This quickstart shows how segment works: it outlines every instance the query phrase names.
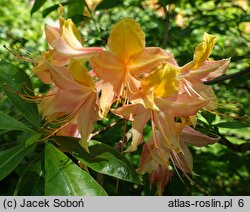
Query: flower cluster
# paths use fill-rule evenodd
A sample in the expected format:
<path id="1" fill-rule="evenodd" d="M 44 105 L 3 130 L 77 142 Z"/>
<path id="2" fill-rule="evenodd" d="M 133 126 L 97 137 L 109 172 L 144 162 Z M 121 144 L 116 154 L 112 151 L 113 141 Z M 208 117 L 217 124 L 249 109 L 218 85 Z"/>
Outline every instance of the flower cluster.
<path id="1" fill-rule="evenodd" d="M 204 41 L 196 47 L 192 61 L 181 67 L 179 67 L 171 52 L 157 47 L 145 47 L 145 35 L 138 23 L 132 19 L 124 19 L 113 26 L 107 42 L 107 48 L 93 47 L 84 47 L 82 39 L 77 28 L 71 20 L 59 18 L 60 27 L 45 26 L 46 38 L 50 48 L 47 52 L 42 53 L 33 71 L 44 83 L 51 83 L 51 88 L 38 105 L 43 117 L 49 122 L 58 124 L 57 135 L 79 136 L 81 145 L 88 151 L 88 142 L 91 138 L 95 122 L 105 117 L 110 112 L 132 122 L 132 141 L 126 152 L 137 150 L 138 145 L 143 144 L 143 128 L 150 121 L 153 137 L 144 143 L 140 165 L 138 169 L 138 173 L 149 173 L 151 183 L 157 182 L 158 188 L 158 194 L 162 193 L 164 188 L 171 176 L 170 162 L 174 168 L 178 168 L 186 174 L 193 173 L 193 167 L 192 156 L 187 145 L 201 146 L 213 143 L 217 140 L 200 133 L 192 128 L 196 123 L 196 115 L 199 110 L 205 109 L 210 111 L 216 109 L 217 105 L 216 97 L 212 89 L 203 83 L 224 74 L 231 60 L 227 59 L 216 61 L 208 59 L 214 46 L 216 40 L 215 36 L 205 33 L 203 37 Z"/>

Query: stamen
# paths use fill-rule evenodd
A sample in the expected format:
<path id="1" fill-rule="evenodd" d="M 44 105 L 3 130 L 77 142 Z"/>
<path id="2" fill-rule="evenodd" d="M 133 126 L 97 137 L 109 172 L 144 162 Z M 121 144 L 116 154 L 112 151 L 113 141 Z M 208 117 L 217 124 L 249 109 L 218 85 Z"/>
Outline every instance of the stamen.
<path id="1" fill-rule="evenodd" d="M 169 156 L 175 171 L 176 171 L 176 172 L 178 176 L 184 185 L 185 183 L 178 170 L 175 164 L 171 154 Z"/>
<path id="2" fill-rule="evenodd" d="M 5 45 L 3 47 L 12 54 L 16 57 L 27 62 L 31 63 L 35 63 L 35 61 L 34 60 L 27 57 L 26 57 L 20 53 L 13 49 L 11 49 Z M 28 53 L 27 54 L 28 56 Z"/>
<path id="3" fill-rule="evenodd" d="M 154 116 L 154 112 L 155 111 L 151 110 L 151 121 L 152 125 L 151 123 L 152 127 L 153 136 L 155 147 L 155 148 L 159 149 L 159 147 L 160 149 L 159 144 L 156 133 L 155 121 Z"/>

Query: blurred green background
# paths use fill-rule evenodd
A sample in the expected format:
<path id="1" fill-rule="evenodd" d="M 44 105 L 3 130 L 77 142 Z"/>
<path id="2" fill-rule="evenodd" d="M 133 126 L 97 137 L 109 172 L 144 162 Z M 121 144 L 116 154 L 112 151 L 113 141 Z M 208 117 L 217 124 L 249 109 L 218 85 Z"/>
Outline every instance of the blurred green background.
<path id="1" fill-rule="evenodd" d="M 191 148 L 194 159 L 194 170 L 198 176 L 191 177 L 196 185 L 192 185 L 183 175 L 185 183 L 181 182 L 180 178 L 175 174 L 163 195 L 250 195 L 250 118 L 250 71 L 249 67 L 250 59 L 250 18 L 248 0 L 231 1 L 219 0 L 212 1 L 192 0 L 188 1 L 154 0 L 125 0 L 109 1 L 114 3 L 97 4 L 101 1 L 86 1 L 93 16 L 91 17 L 86 7 L 79 7 L 80 0 L 77 4 L 65 4 L 66 16 L 71 17 L 77 24 L 85 40 L 86 46 L 105 46 L 111 26 L 122 18 L 127 17 L 133 18 L 140 23 L 146 35 L 147 46 L 158 46 L 172 51 L 179 65 L 182 65 L 192 60 L 194 48 L 202 41 L 202 36 L 204 32 L 216 35 L 217 41 L 211 57 L 217 60 L 231 57 L 231 63 L 226 78 L 222 77 L 217 81 L 210 83 L 218 97 L 220 108 L 213 114 L 205 112 L 200 113 L 197 129 L 207 134 L 219 134 L 224 138 L 224 142 L 201 148 Z M 55 0 L 47 0 L 31 17 L 31 10 L 35 1 L 23 0 L 0 0 L 0 58 L 20 67 L 29 74 L 33 65 L 20 59 L 17 55 L 22 55 L 35 60 L 39 54 L 47 48 L 43 28 L 45 23 L 55 24 L 58 15 L 56 11 L 57 6 L 50 7 L 60 2 Z M 155 186 L 150 190 L 147 176 L 144 176 L 144 185 L 134 185 L 130 183 L 120 182 L 118 192 L 115 188 L 113 179 L 105 178 L 104 188 L 112 195 L 154 195 L 156 191 Z M 0 195 L 13 195 L 22 167 L 22 163 L 17 170 L 0 182 Z M 0 130 L 0 150 L 5 149 L 12 146 L 22 138 L 20 132 Z M 114 128 L 110 129 L 96 139 L 107 143 L 113 147 L 120 140 L 122 131 L 119 124 Z M 6 97 L 0 85 L 0 110 L 17 118 L 19 114 Z M 136 168 L 140 159 L 140 149 L 136 152 L 125 155 Z M 34 88 L 41 91 L 44 87 L 34 76 L 32 80 Z M 215 125 L 222 122 L 233 122 L 233 125 Z M 147 127 L 144 134 L 149 134 Z M 11 50 L 7 51 L 4 45 Z"/>

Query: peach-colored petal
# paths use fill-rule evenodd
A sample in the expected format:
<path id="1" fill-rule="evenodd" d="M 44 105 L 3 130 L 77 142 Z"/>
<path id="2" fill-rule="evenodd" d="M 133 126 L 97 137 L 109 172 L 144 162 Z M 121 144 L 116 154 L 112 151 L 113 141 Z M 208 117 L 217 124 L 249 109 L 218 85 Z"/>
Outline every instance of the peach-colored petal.
<path id="1" fill-rule="evenodd" d="M 130 104 L 132 105 L 127 105 L 117 109 L 111 111 L 113 113 L 119 116 L 128 120 L 133 121 L 132 124 L 132 141 L 130 147 L 125 151 L 128 152 L 129 152 L 137 150 L 138 145 L 142 143 L 143 141 L 143 130 L 146 124 L 150 118 L 150 111 L 145 109 L 141 104 Z"/>
<path id="2" fill-rule="evenodd" d="M 219 140 L 221 138 L 213 138 L 201 133 L 198 131 L 189 126 L 185 126 L 181 134 L 180 135 L 180 140 L 186 143 L 194 145 L 198 147 L 201 147 L 206 145 L 213 144 Z"/>
<path id="3" fill-rule="evenodd" d="M 157 192 L 159 195 L 163 192 L 165 187 L 168 183 L 173 175 L 169 168 L 169 159 L 170 151 L 162 146 L 163 137 L 157 132 L 157 137 L 159 141 L 161 148 L 156 148 L 154 142 L 153 138 L 151 138 L 144 144 L 142 152 L 140 164 L 138 170 L 137 168 L 137 172 L 141 174 L 148 173 L 149 173 L 150 177 L 150 185 L 152 186 L 153 183 L 157 183 Z"/>
<path id="4" fill-rule="evenodd" d="M 125 68 L 124 64 L 119 61 L 112 53 L 105 51 L 98 53 L 91 58 L 90 57 L 90 62 L 91 66 L 99 79 L 103 80 L 104 82 L 108 82 L 107 81 L 111 83 L 116 84 L 121 81 Z"/>
<path id="5" fill-rule="evenodd" d="M 206 81 L 211 80 L 224 74 L 226 71 L 230 62 L 230 59 L 222 59 L 224 60 L 214 61 L 207 61 L 201 66 L 198 69 L 194 70 L 191 71 L 189 76 L 186 79 L 191 78 L 195 80 L 197 80 Z"/>
<path id="6" fill-rule="evenodd" d="M 41 102 L 39 106 L 40 110 L 44 117 L 59 113 L 64 114 L 72 113 L 74 111 L 78 108 L 80 107 L 83 95 L 81 91 L 64 90 L 60 89 L 54 96 L 49 99 L 45 99 Z M 64 100 L 67 99 L 67 101 Z"/>
<path id="7" fill-rule="evenodd" d="M 203 84 L 201 81 L 197 80 L 189 79 L 190 80 L 183 79 L 181 80 L 180 81 L 180 90 L 182 94 L 186 93 L 191 96 L 193 96 L 205 102 L 208 101 L 208 104 L 203 108 L 206 108 L 208 110 L 213 110 L 217 108 L 217 99 L 215 94 L 212 88 L 208 86 Z"/>
<path id="8" fill-rule="evenodd" d="M 103 83 L 102 86 L 101 96 L 99 102 L 99 106 L 101 111 L 101 115 L 105 117 L 109 111 L 109 110 L 111 106 L 115 100 L 115 92 L 113 87 L 111 83 L 107 82 L 105 83 Z"/>
<path id="9" fill-rule="evenodd" d="M 167 111 L 161 112 L 163 111 L 156 111 L 158 112 L 153 112 L 155 116 L 155 124 L 157 128 L 162 136 L 164 140 L 163 144 L 166 147 L 177 152 L 181 151 L 180 150 L 179 139 L 180 130 L 175 124 L 174 120 L 174 116 L 171 111 Z"/>
<path id="10" fill-rule="evenodd" d="M 47 41 L 50 46 L 54 40 L 55 42 L 55 40 L 60 38 L 61 34 L 60 32 L 60 28 L 54 27 L 47 25 L 45 25 L 45 32 Z"/>
<path id="11" fill-rule="evenodd" d="M 66 67 L 59 67 L 51 65 L 48 62 L 47 65 L 49 69 L 51 74 L 51 78 L 54 83 L 58 88 L 66 90 L 78 90 L 80 85 L 76 82 L 72 76 L 68 71 Z"/>
<path id="12" fill-rule="evenodd" d="M 146 48 L 145 48 L 139 53 L 131 57 L 128 63 L 128 69 L 131 74 L 137 78 L 138 78 L 142 77 L 139 75 L 150 73 L 150 72 L 155 70 L 159 65 L 165 62 L 171 62 L 176 61 L 173 59 L 173 55 L 169 52 L 164 52 L 161 48 L 155 47 L 148 47 Z"/>
<path id="13" fill-rule="evenodd" d="M 102 51 L 102 48 L 96 47 L 77 47 L 77 49 L 74 45 L 74 49 L 69 43 L 66 43 L 64 39 L 60 38 L 52 42 L 53 49 L 54 47 L 56 51 L 61 54 L 64 55 L 75 57 L 83 57 L 81 56 L 91 55 L 97 52 L 98 52 Z"/>
<path id="14" fill-rule="evenodd" d="M 192 174 L 193 172 L 193 158 L 191 153 L 187 146 L 184 142 L 180 142 L 181 152 L 178 152 L 178 153 L 174 151 L 171 152 L 171 159 L 174 164 L 185 173 L 189 173 Z"/>
<path id="15" fill-rule="evenodd" d="M 88 141 L 89 141 L 91 137 L 91 133 L 93 132 L 94 128 L 94 124 L 99 118 L 98 114 L 98 110 L 96 102 L 96 94 L 94 93 L 92 93 L 86 100 L 81 107 L 79 113 L 77 120 L 77 123 L 79 131 L 81 135 L 80 143 L 83 148 L 87 150 L 88 150 Z"/>
<path id="16" fill-rule="evenodd" d="M 77 127 L 77 124 L 72 122 L 72 123 L 67 124 L 67 125 L 59 130 L 56 134 L 58 136 L 69 136 L 76 137 L 80 137 L 80 134 Z"/>
<path id="17" fill-rule="evenodd" d="M 187 117 L 191 116 L 196 115 L 198 111 L 209 103 L 209 100 L 202 100 L 195 96 L 191 96 L 186 94 L 182 94 L 178 95 L 175 95 L 171 97 L 165 98 L 155 98 L 155 102 L 161 111 L 167 110 L 171 111 L 174 116 L 179 117 Z"/>

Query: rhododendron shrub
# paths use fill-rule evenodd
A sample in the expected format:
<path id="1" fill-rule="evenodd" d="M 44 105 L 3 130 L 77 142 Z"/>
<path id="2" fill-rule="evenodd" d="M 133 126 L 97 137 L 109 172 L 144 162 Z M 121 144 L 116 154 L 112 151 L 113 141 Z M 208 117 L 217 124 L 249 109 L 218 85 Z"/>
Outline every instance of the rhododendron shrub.
<path id="1" fill-rule="evenodd" d="M 182 175 L 192 182 L 193 168 L 193 157 L 189 148 L 191 146 L 200 147 L 213 144 L 221 138 L 217 136 L 210 137 L 196 130 L 197 114 L 202 111 L 215 111 L 218 106 L 216 95 L 213 90 L 206 82 L 225 74 L 231 59 L 213 60 L 210 56 L 216 42 L 216 36 L 204 32 L 202 42 L 195 48 L 192 60 L 183 66 L 179 66 L 172 52 L 155 46 L 146 46 L 146 37 L 140 25 L 134 19 L 126 18 L 113 25 L 108 38 L 106 46 L 89 47 L 85 46 L 81 35 L 73 21 L 62 17 L 62 7 L 60 7 L 59 27 L 45 25 L 45 32 L 48 45 L 48 50 L 42 53 L 34 62 L 32 74 L 37 76 L 44 84 L 48 84 L 49 88 L 46 93 L 30 92 L 26 84 L 21 86 L 15 97 L 12 90 L 17 90 L 16 86 L 6 85 L 5 90 L 11 94 L 12 98 L 19 98 L 29 107 L 37 106 L 42 122 L 30 129 L 20 122 L 16 122 L 17 130 L 24 129 L 33 133 L 26 143 L 22 144 L 23 152 L 32 151 L 36 143 L 41 144 L 45 143 L 45 151 L 49 156 L 45 158 L 46 163 L 45 170 L 51 168 L 63 175 L 65 173 L 74 173 L 77 178 L 72 178 L 70 182 L 79 181 L 83 188 L 93 189 L 96 191 L 87 193 L 75 191 L 68 192 L 66 183 L 64 192 L 57 188 L 61 186 L 57 181 L 57 175 L 48 175 L 49 181 L 44 182 L 48 184 L 55 183 L 54 187 L 45 189 L 45 195 L 58 195 L 62 194 L 71 195 L 106 195 L 104 189 L 90 175 L 89 168 L 99 173 L 137 184 L 141 184 L 140 175 L 148 174 L 150 187 L 156 184 L 158 195 L 162 194 L 174 174 Z M 117 149 L 103 142 L 96 141 L 92 139 L 101 132 L 95 128 L 100 122 L 108 120 L 110 116 L 115 117 L 116 122 L 124 120 L 124 132 Z M 140 162 L 135 169 L 124 156 L 133 154 L 141 148 Z M 69 165 L 60 171 L 61 161 L 67 160 L 67 155 L 62 153 L 69 154 L 78 161 L 78 165 L 69 159 Z M 146 138 L 144 134 L 146 125 L 150 127 L 151 135 Z M 21 105 L 23 115 L 27 112 L 24 105 Z M 14 77 L 19 77 L 17 71 Z"/>

